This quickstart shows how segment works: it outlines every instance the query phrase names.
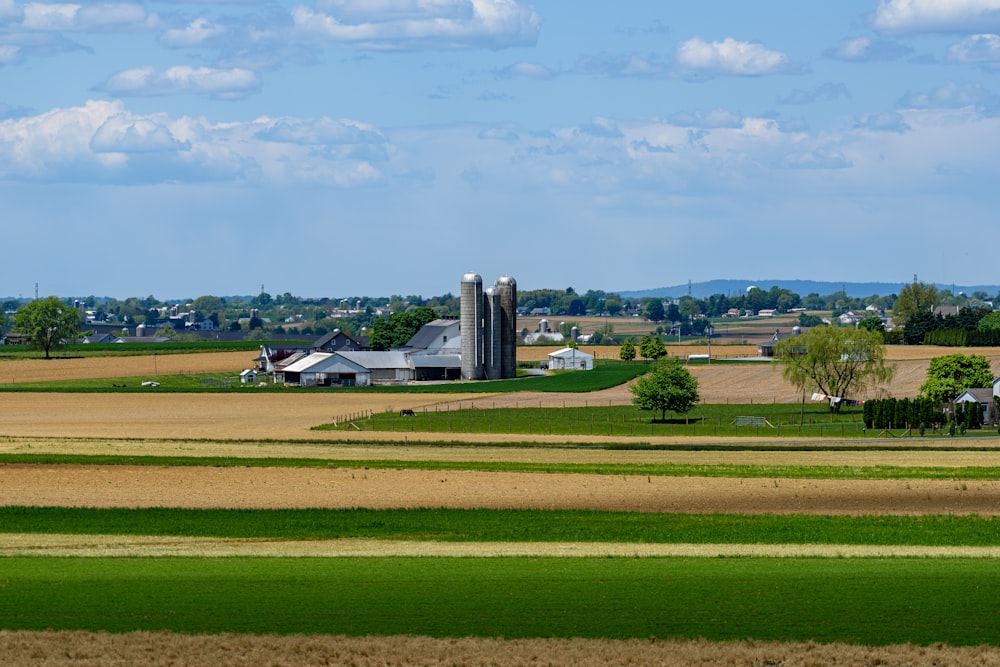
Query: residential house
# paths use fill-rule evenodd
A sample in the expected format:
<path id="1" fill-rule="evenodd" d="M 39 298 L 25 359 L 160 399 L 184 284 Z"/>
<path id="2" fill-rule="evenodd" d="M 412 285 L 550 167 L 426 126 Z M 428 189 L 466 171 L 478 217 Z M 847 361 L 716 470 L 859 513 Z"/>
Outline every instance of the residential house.
<path id="1" fill-rule="evenodd" d="M 982 411 L 982 423 L 985 425 L 997 425 L 997 410 L 994 398 L 994 391 L 997 386 L 997 381 L 994 381 L 994 388 L 971 388 L 964 391 L 956 398 L 954 402 L 956 406 L 960 403 L 975 403 L 979 405 Z"/>
<path id="2" fill-rule="evenodd" d="M 799 335 L 801 331 L 799 327 L 795 327 L 789 332 L 783 332 L 776 329 L 770 340 L 765 341 L 758 344 L 758 356 L 770 358 L 774 356 L 774 349 L 778 342 L 790 337 Z"/>

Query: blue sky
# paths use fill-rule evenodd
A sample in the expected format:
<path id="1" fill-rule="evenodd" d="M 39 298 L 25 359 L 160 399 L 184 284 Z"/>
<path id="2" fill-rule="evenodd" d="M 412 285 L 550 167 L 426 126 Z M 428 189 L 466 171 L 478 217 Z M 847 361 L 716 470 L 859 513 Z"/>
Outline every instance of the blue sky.
<path id="1" fill-rule="evenodd" d="M 455 293 L 463 272 L 516 276 L 520 288 L 632 290 L 720 278 L 909 282 L 996 284 L 1000 187 L 1000 0 L 921 0 L 597 2 L 493 0 L 379 0 L 71 2 L 0 0 L 0 210 L 6 234 L 0 261 L 0 295 L 82 295 L 186 297 L 266 292 L 321 296 Z"/>

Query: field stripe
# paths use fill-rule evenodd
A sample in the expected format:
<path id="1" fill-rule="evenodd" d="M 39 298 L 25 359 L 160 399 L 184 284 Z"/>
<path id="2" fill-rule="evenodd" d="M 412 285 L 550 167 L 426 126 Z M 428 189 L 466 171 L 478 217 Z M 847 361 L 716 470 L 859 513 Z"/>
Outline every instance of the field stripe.
<path id="1" fill-rule="evenodd" d="M 468 543 L 355 539 L 305 540 L 233 539 L 102 535 L 2 534 L 0 538 L 0 554 L 4 557 L 292 557 L 476 557 L 555 557 L 578 558 L 611 557 L 660 557 L 875 558 L 898 557 L 956 558 L 1000 558 L 1000 547 L 965 547 L 786 544 L 668 544 L 553 542 L 484 542 Z"/>

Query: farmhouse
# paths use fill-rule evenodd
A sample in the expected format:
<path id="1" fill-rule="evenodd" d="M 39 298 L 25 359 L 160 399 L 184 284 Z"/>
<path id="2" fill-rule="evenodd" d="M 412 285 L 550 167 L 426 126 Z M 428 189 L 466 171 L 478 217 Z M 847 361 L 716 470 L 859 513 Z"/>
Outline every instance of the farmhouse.
<path id="1" fill-rule="evenodd" d="M 348 351 L 362 351 L 370 349 L 367 337 L 355 338 L 337 328 L 319 338 L 313 345 L 313 349 L 317 351 L 329 352 Z"/>
<path id="2" fill-rule="evenodd" d="M 982 423 L 986 425 L 995 425 L 997 421 L 997 410 L 995 406 L 994 395 L 994 389 L 990 388 L 970 388 L 961 393 L 954 401 L 956 406 L 960 403 L 974 403 L 979 405 L 982 411 Z M 994 381 L 994 388 L 997 387 L 997 381 Z"/>
<path id="3" fill-rule="evenodd" d="M 567 347 L 559 350 L 548 355 L 548 368 L 551 370 L 593 370 L 594 356 L 575 348 Z"/>
<path id="4" fill-rule="evenodd" d="M 776 329 L 770 340 L 762 342 L 758 344 L 758 356 L 770 358 L 774 356 L 775 345 L 782 340 L 800 334 L 802 330 L 798 327 L 794 327 L 791 332 L 782 332 Z"/>

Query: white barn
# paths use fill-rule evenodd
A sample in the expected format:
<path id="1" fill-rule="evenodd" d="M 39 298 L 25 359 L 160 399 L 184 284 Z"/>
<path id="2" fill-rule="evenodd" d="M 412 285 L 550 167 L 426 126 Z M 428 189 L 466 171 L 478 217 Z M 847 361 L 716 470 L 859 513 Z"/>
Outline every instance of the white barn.
<path id="1" fill-rule="evenodd" d="M 593 370 L 594 356 L 575 348 L 567 347 L 559 350 L 548 355 L 548 366 L 550 370 Z"/>

